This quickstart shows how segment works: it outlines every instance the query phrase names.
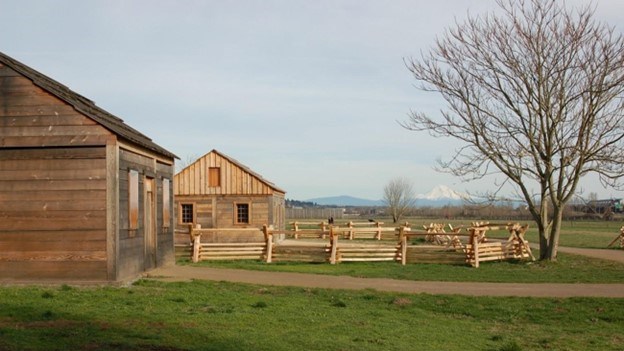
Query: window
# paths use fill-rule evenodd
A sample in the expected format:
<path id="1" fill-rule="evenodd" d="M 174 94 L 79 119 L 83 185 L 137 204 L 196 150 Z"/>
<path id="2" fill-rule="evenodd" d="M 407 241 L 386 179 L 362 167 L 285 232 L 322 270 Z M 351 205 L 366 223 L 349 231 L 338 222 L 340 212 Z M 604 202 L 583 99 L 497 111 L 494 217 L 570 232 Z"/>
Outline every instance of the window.
<path id="1" fill-rule="evenodd" d="M 220 179 L 220 168 L 218 167 L 211 167 L 209 168 L 208 179 L 208 183 L 209 187 L 219 187 L 221 186 Z"/>
<path id="2" fill-rule="evenodd" d="M 169 228 L 170 226 L 171 211 L 170 200 L 170 180 L 163 178 L 162 183 L 163 208 L 163 228 Z"/>
<path id="3" fill-rule="evenodd" d="M 181 216 L 180 214 L 181 223 L 194 223 L 194 211 L 193 204 L 181 204 Z"/>
<path id="4" fill-rule="evenodd" d="M 128 229 L 133 231 L 138 229 L 139 213 L 139 175 L 138 171 L 134 170 L 129 170 L 128 179 L 128 196 L 129 220 Z"/>
<path id="5" fill-rule="evenodd" d="M 237 205 L 236 203 L 236 223 L 244 223 L 248 224 L 250 216 L 249 215 L 249 204 L 242 204 L 238 203 Z"/>

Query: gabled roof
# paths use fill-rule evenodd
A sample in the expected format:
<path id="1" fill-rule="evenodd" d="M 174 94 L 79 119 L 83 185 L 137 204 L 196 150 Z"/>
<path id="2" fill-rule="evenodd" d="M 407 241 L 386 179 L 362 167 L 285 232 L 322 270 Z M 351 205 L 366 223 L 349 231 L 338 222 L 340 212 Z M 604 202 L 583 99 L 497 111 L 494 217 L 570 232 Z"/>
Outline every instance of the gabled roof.
<path id="1" fill-rule="evenodd" d="M 286 192 L 278 187 L 273 183 L 265 179 L 260 175 L 241 163 L 235 159 L 230 157 L 215 149 L 213 149 L 207 154 L 213 153 L 217 154 L 226 159 L 235 165 L 256 178 L 263 183 L 270 187 L 274 190 L 285 194 Z"/>
<path id="2" fill-rule="evenodd" d="M 179 158 L 175 155 L 155 143 L 148 137 L 131 127 L 125 124 L 123 120 L 96 106 L 94 102 L 88 99 L 49 77 L 0 52 L 0 62 L 33 81 L 33 83 L 69 104 L 75 109 L 93 120 L 120 137 L 145 148 L 171 158 Z"/>
<path id="3" fill-rule="evenodd" d="M 267 195 L 275 193 L 285 194 L 286 192 L 236 160 L 214 149 L 203 155 L 180 171 L 174 175 L 174 194 L 179 195 L 239 195 L 243 194 L 262 195 Z M 215 186 L 208 185 L 208 170 L 213 167 L 217 167 L 221 169 L 220 175 L 221 179 L 219 185 Z M 241 174 L 247 175 L 244 178 Z"/>

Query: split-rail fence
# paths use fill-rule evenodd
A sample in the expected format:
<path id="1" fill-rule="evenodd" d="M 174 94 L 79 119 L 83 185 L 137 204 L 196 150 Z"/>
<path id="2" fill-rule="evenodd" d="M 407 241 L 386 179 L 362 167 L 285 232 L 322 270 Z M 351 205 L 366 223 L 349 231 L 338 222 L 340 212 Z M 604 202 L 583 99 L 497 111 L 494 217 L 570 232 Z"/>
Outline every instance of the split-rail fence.
<path id="1" fill-rule="evenodd" d="M 414 231 L 405 226 L 394 228 L 373 227 L 374 237 L 378 241 L 366 242 L 348 240 L 361 233 L 355 225 L 344 228 L 333 226 L 311 230 L 276 230 L 271 227 L 239 229 L 189 227 L 191 241 L 190 245 L 178 247 L 185 256 L 189 254 L 193 262 L 212 260 L 261 260 L 268 263 L 293 261 L 308 262 L 326 262 L 333 264 L 344 262 L 358 262 L 395 261 L 404 265 L 408 263 L 431 263 L 468 264 L 474 267 L 479 267 L 480 262 L 505 260 L 534 258 L 528 243 L 524 237 L 527 227 L 516 224 L 493 225 L 488 223 L 476 223 L 465 231 L 451 228 L 451 233 L 440 232 L 440 225 L 432 226 L 423 231 Z M 265 240 L 259 242 L 211 243 L 201 241 L 202 235 L 228 231 L 246 231 L 257 236 L 260 230 Z M 507 240 L 488 240 L 485 233 L 492 230 L 507 230 L 510 234 Z M 432 236 L 441 236 L 445 239 L 435 240 L 433 245 L 413 245 L 411 239 L 420 237 L 426 240 L 431 240 Z M 321 240 L 276 240 L 285 236 L 289 238 L 313 237 Z M 380 240 L 390 236 L 395 240 Z M 389 236 L 390 228 L 393 234 Z"/>

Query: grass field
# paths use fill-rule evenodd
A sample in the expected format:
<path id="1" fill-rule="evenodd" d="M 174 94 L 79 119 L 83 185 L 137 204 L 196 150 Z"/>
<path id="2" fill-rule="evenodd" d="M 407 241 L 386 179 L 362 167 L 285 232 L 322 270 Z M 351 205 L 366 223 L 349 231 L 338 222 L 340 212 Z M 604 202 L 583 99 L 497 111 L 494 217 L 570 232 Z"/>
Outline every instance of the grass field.
<path id="1" fill-rule="evenodd" d="M 67 286 L 47 287 L 0 287 L 0 350 L 158 350 L 167 351 L 190 350 L 391 350 L 510 351 L 533 350 L 624 350 L 624 299 L 588 298 L 551 298 L 473 297 L 446 295 L 386 293 L 371 290 L 355 291 L 260 286 L 219 282 L 166 283 L 143 280 L 129 287 L 79 288 Z M 624 283 L 624 264 L 561 254 L 558 262 L 512 262 L 483 264 L 477 269 L 465 266 L 416 264 L 403 266 L 396 263 L 290 264 L 267 264 L 260 262 L 204 262 L 199 265 L 403 279 L 492 282 L 553 282 Z M 591 223 L 571 225 L 566 235 L 588 238 L 577 242 L 597 248 L 603 237 L 615 237 L 620 225 L 609 228 Z"/>
<path id="2" fill-rule="evenodd" d="M 501 298 L 419 295 L 411 295 L 370 291 L 349 291 L 258 286 L 220 282 L 163 283 L 151 281 L 141 281 L 128 288 L 74 288 L 65 286 L 53 288 L 19 287 L 2 288 L 0 296 L 0 350 L 293 350 L 479 350 L 506 351 L 529 350 L 621 350 L 624 346 L 622 331 L 624 326 L 624 299 L 573 298 L 569 299 Z"/>

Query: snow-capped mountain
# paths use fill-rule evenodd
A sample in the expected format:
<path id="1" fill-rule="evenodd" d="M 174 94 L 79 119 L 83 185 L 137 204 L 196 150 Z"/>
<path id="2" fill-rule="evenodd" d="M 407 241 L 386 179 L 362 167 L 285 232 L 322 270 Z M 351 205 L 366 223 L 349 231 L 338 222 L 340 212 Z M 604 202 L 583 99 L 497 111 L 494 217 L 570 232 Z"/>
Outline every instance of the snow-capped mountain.
<path id="1" fill-rule="evenodd" d="M 456 191 L 445 185 L 438 185 L 426 194 L 420 194 L 415 196 L 415 205 L 418 207 L 439 207 L 449 205 L 461 205 L 464 199 L 470 198 L 468 195 Z M 305 201 L 313 202 L 319 205 L 324 206 L 385 206 L 385 202 L 382 200 L 372 200 L 357 198 L 345 195 L 339 196 L 309 199 Z"/>
<path id="2" fill-rule="evenodd" d="M 464 199 L 468 197 L 468 195 L 460 193 L 444 185 L 438 185 L 429 192 L 425 194 L 420 194 L 416 196 L 416 199 L 435 200 L 443 200 L 447 199 L 452 200 L 460 200 Z"/>

